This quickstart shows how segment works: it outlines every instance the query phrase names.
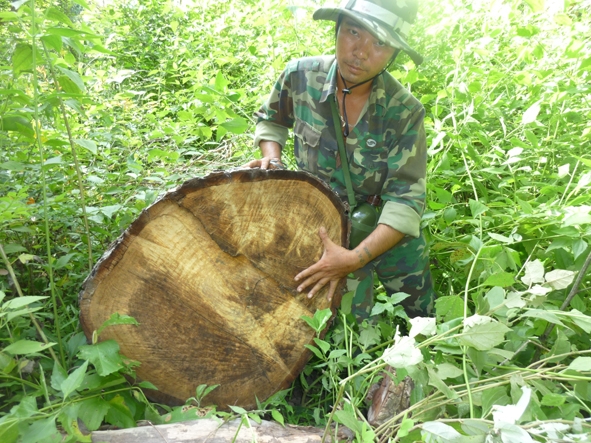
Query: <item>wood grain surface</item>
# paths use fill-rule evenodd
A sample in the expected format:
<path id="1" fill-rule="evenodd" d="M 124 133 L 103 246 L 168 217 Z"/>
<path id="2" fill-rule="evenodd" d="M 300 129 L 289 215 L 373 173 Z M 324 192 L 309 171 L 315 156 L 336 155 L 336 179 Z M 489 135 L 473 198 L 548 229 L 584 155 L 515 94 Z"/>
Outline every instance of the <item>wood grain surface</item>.
<path id="1" fill-rule="evenodd" d="M 310 300 L 296 292 L 295 275 L 319 259 L 324 249 L 317 233 L 320 226 L 325 226 L 332 240 L 343 246 L 347 245 L 348 227 L 345 207 L 332 191 L 314 177 L 302 172 L 240 169 L 191 180 L 163 197 L 146 210 L 108 250 L 87 279 L 80 295 L 81 323 L 88 339 L 113 313 L 131 315 L 139 322 L 139 326 L 110 326 L 101 333 L 100 340 L 115 339 L 120 345 L 122 354 L 141 363 L 137 376 L 154 384 L 159 391 L 148 391 L 149 398 L 172 405 L 184 403 L 200 384 L 219 385 L 203 402 L 223 407 L 238 405 L 248 409 L 256 406 L 255 397 L 262 401 L 290 384 L 304 367 L 310 353 L 303 346 L 313 340 L 314 333 L 300 317 L 313 315 L 316 309 L 335 308 L 340 304 L 341 289 L 330 304 L 326 299 L 326 289 Z"/>

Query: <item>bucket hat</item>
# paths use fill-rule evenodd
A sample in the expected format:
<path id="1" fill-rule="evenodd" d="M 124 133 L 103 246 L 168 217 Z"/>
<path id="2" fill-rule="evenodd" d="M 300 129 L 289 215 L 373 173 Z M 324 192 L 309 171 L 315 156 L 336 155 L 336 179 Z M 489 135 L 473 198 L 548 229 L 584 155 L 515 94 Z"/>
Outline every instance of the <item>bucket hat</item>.
<path id="1" fill-rule="evenodd" d="M 411 48 L 405 40 L 411 25 L 415 20 L 418 8 L 418 0 L 344 0 L 339 7 L 324 7 L 314 11 L 313 20 L 329 20 L 337 22 L 339 15 L 347 16 L 358 22 L 364 27 L 375 37 L 392 47 L 400 49 L 408 54 L 415 64 L 419 66 L 423 61 L 423 57 Z"/>

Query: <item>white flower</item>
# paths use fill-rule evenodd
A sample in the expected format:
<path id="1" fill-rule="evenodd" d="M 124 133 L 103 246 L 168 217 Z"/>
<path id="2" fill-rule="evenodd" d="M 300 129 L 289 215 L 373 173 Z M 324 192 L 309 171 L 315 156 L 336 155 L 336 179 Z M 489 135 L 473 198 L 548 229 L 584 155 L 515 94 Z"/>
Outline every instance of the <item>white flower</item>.
<path id="1" fill-rule="evenodd" d="M 434 335 L 436 332 L 436 322 L 435 318 L 416 317 L 409 320 L 412 326 L 409 335 L 412 339 L 413 338 L 420 334 L 427 336 Z"/>
<path id="2" fill-rule="evenodd" d="M 383 353 L 382 358 L 387 364 L 395 368 L 403 368 L 417 364 L 423 361 L 423 357 L 421 352 L 415 345 L 415 341 L 413 338 L 405 336 L 406 337 L 395 337 L 395 344 Z"/>

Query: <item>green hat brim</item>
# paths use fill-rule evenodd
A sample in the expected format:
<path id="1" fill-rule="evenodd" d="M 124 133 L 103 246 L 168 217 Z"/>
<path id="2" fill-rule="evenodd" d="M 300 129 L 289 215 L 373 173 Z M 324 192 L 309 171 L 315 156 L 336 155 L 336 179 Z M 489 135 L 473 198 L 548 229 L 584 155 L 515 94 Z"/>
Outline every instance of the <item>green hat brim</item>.
<path id="1" fill-rule="evenodd" d="M 375 37 L 379 40 L 394 48 L 400 49 L 408 54 L 409 56 L 418 67 L 423 61 L 423 57 L 411 48 L 402 37 L 399 33 L 389 31 L 381 24 L 377 22 L 372 18 L 367 18 L 358 12 L 340 8 L 320 8 L 313 13 L 313 20 L 328 20 L 337 22 L 339 15 L 347 16 L 359 23 Z"/>

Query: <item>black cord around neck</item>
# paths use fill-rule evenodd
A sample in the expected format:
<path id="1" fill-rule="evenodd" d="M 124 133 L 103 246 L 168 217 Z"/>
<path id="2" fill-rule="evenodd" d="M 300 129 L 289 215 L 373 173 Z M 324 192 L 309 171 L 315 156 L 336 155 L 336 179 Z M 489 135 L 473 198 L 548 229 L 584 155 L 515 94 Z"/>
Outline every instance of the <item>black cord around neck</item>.
<path id="1" fill-rule="evenodd" d="M 347 85 L 346 81 L 342 75 L 339 68 L 339 74 L 342 80 L 345 87 L 342 89 L 343 95 L 343 109 L 344 129 L 343 136 L 347 138 L 350 132 L 346 108 L 346 95 L 351 94 L 351 90 L 368 82 L 373 80 L 376 77 L 373 77 L 367 80 L 349 87 Z"/>

